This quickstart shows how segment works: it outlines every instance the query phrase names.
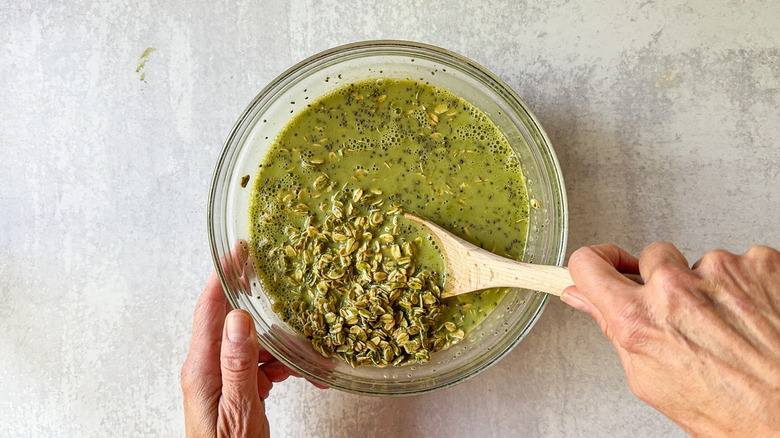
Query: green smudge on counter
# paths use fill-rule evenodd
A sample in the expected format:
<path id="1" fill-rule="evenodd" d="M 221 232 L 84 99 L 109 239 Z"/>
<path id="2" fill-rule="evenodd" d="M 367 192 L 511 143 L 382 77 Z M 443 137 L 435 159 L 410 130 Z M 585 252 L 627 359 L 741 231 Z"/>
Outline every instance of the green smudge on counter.
<path id="1" fill-rule="evenodd" d="M 153 47 L 147 47 L 144 51 L 139 58 L 137 67 L 135 71 L 136 73 L 140 73 L 140 80 L 146 83 L 145 76 L 145 71 L 143 71 L 149 59 L 150 54 L 157 50 Z"/>

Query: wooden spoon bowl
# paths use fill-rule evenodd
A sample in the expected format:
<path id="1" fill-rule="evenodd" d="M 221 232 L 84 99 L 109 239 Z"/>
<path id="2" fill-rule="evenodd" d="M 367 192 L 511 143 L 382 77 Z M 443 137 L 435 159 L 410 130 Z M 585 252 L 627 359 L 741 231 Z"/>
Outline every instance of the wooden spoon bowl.
<path id="1" fill-rule="evenodd" d="M 437 241 L 443 253 L 447 275 L 444 289 L 440 297 L 445 298 L 483 289 L 499 287 L 514 287 L 539 291 L 559 296 L 566 287 L 574 285 L 567 267 L 530 264 L 502 257 L 474 245 L 454 235 L 448 231 L 431 222 L 413 215 L 406 213 L 406 218 L 427 228 Z"/>

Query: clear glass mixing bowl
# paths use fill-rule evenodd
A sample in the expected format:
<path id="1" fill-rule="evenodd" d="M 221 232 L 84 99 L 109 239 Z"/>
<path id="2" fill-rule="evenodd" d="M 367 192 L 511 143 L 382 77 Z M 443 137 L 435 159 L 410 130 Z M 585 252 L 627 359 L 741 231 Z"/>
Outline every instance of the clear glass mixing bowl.
<path id="1" fill-rule="evenodd" d="M 421 80 L 446 89 L 465 99 L 485 113 L 503 133 L 518 155 L 531 204 L 527 241 L 522 261 L 532 263 L 561 265 L 564 259 L 567 233 L 567 210 L 564 184 L 558 162 L 549 140 L 535 116 L 510 88 L 487 70 L 466 58 L 433 46 L 401 41 L 370 41 L 337 47 L 310 57 L 283 73 L 260 92 L 241 115 L 227 138 L 213 176 L 208 208 L 208 225 L 212 255 L 226 294 L 233 307 L 247 310 L 254 319 L 261 344 L 282 362 L 304 377 L 341 390 L 370 395 L 400 395 L 419 394 L 454 385 L 478 374 L 507 354 L 529 331 L 542 313 L 547 299 L 546 294 L 520 289 L 511 289 L 496 309 L 460 343 L 433 355 L 427 364 L 383 368 L 364 366 L 354 369 L 336 358 L 327 359 L 316 353 L 307 339 L 293 331 L 271 310 L 271 304 L 254 273 L 250 257 L 246 257 L 247 246 L 238 243 L 249 238 L 249 206 L 251 198 L 251 184 L 241 183 L 246 174 L 253 177 L 277 134 L 308 102 L 305 96 L 320 96 L 347 83 L 374 78 L 389 78 Z"/>

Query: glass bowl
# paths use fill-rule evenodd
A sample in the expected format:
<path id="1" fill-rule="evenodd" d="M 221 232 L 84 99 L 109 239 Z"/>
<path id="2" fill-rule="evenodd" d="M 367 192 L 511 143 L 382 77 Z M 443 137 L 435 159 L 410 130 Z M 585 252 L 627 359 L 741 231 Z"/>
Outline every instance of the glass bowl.
<path id="1" fill-rule="evenodd" d="M 433 46 L 401 41 L 370 41 L 336 47 L 308 58 L 281 74 L 259 93 L 241 115 L 227 138 L 213 176 L 208 207 L 209 238 L 213 258 L 227 296 L 233 307 L 247 310 L 253 317 L 261 344 L 283 363 L 305 378 L 345 391 L 374 395 L 407 395 L 424 393 L 454 385 L 478 374 L 507 354 L 529 331 L 540 316 L 546 304 L 547 294 L 512 288 L 494 311 L 461 342 L 433 355 L 427 364 L 399 367 L 362 366 L 356 369 L 335 358 L 326 359 L 312 348 L 309 340 L 295 332 L 272 311 L 271 302 L 256 279 L 248 250 L 249 224 L 250 186 L 246 185 L 245 175 L 252 177 L 277 135 L 295 114 L 308 103 L 307 96 L 321 96 L 347 83 L 375 78 L 415 79 L 447 89 L 483 111 L 502 132 L 518 155 L 531 204 L 527 239 L 522 260 L 531 263 L 561 265 L 564 259 L 567 233 L 567 211 L 564 184 L 558 162 L 549 140 L 536 118 L 512 90 L 498 78 L 469 59 Z"/>

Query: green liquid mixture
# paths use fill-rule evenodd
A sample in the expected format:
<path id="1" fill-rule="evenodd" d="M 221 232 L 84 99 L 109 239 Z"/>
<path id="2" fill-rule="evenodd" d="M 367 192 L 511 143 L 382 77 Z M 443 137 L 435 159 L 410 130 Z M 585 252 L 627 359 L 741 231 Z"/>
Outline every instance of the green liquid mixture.
<path id="1" fill-rule="evenodd" d="M 402 217 L 403 211 L 427 218 L 468 241 L 503 256 L 520 259 L 527 235 L 528 201 L 518 159 L 505 138 L 487 116 L 466 101 L 443 89 L 410 80 L 381 79 L 350 84 L 311 103 L 280 132 L 254 179 L 250 213 L 252 255 L 264 289 L 274 302 L 274 309 L 294 328 L 308 337 L 326 322 L 332 336 L 325 346 L 315 338 L 315 349 L 327 356 L 346 350 L 344 336 L 351 347 L 374 351 L 372 358 L 358 361 L 342 356 L 354 366 L 369 362 L 379 366 L 428 361 L 428 354 L 411 354 L 415 346 L 398 347 L 408 341 L 395 342 L 391 333 L 398 327 L 400 313 L 390 314 L 372 324 L 374 332 L 366 335 L 348 325 L 361 317 L 355 309 L 339 312 L 339 306 L 363 292 L 363 288 L 343 287 L 327 301 L 322 295 L 349 274 L 361 279 L 366 289 L 375 279 L 412 284 L 415 276 L 423 286 L 419 295 L 402 293 L 396 300 L 408 300 L 408 311 L 425 303 L 433 313 L 416 322 L 423 333 L 412 330 L 412 338 L 431 345 L 432 353 L 460 340 L 495 308 L 507 290 L 496 289 L 440 300 L 422 296 L 427 291 L 436 296 L 446 278 L 441 254 L 426 230 Z M 305 309 L 318 307 L 322 316 L 305 319 Z M 384 312 L 373 300 L 365 308 Z M 327 251 L 332 251 L 325 261 L 313 259 Z M 325 266 L 317 277 L 314 265 Z M 389 360 L 381 360 L 383 347 Z"/>

